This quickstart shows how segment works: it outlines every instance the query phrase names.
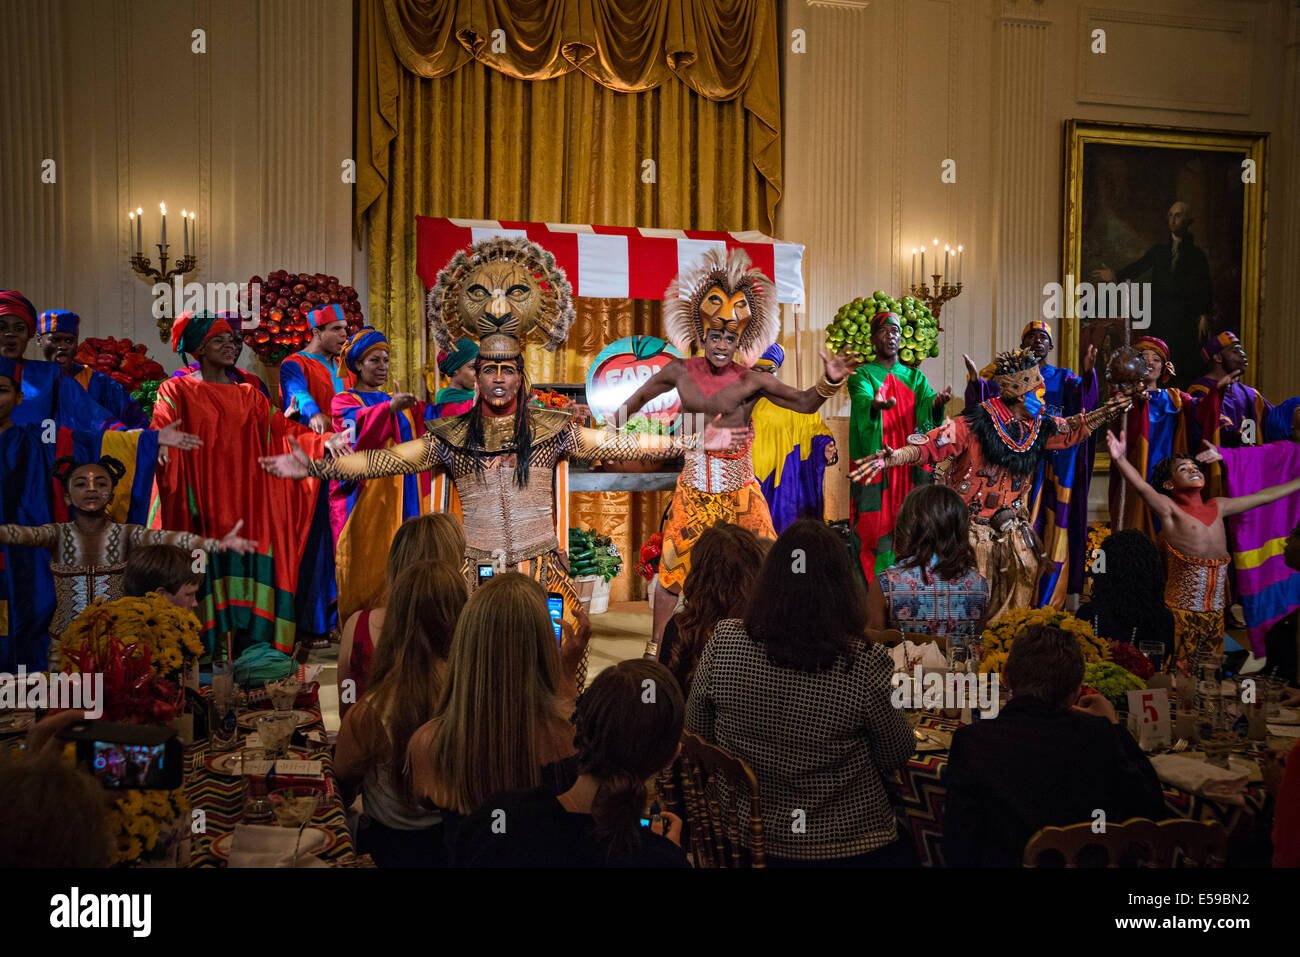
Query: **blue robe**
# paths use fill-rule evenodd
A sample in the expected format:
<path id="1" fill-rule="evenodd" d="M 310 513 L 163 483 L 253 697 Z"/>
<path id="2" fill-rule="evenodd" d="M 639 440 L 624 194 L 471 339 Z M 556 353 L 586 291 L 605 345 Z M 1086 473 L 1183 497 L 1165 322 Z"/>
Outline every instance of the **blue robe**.
<path id="1" fill-rule="evenodd" d="M 110 377 L 83 366 L 70 376 L 78 381 L 97 404 L 110 413 L 128 429 L 148 429 L 149 421 L 139 405 L 131 396 L 124 387 Z M 88 377 L 81 374 L 88 371 Z"/>
<path id="2" fill-rule="evenodd" d="M 41 425 L 51 419 L 58 427 L 94 431 L 127 428 L 114 413 L 100 405 L 74 378 L 63 375 L 62 369 L 57 363 L 35 360 L 23 360 L 19 368 L 21 382 L 22 400 L 12 411 L 12 421 L 17 425 Z"/>

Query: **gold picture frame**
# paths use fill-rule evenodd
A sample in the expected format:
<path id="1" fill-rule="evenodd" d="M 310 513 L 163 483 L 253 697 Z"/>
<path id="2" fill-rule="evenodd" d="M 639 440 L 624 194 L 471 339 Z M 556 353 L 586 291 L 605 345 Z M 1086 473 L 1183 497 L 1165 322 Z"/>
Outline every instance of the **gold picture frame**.
<path id="1" fill-rule="evenodd" d="M 1125 271 L 1132 271 L 1156 251 L 1155 236 L 1168 245 L 1170 227 L 1155 220 L 1153 214 L 1190 194 L 1192 224 L 1207 220 L 1209 252 L 1200 251 L 1214 304 L 1207 323 L 1196 321 L 1196 340 L 1188 335 L 1186 323 L 1172 318 L 1178 310 L 1166 305 L 1160 328 L 1173 330 L 1177 338 L 1169 343 L 1182 386 L 1203 373 L 1197 344 L 1207 324 L 1210 331 L 1235 330 L 1252 361 L 1258 356 L 1263 285 L 1265 276 L 1264 241 L 1267 211 L 1267 134 L 1261 133 L 1071 120 L 1065 123 L 1063 230 L 1061 285 L 1066 290 L 1080 282 L 1095 282 L 1092 272 L 1109 268 L 1117 279 Z M 1061 364 L 1079 369 L 1086 344 L 1108 343 L 1108 348 L 1118 347 L 1116 317 L 1074 317 L 1067 308 L 1060 319 Z M 1148 254 L 1117 271 L 1104 262 L 1132 258 L 1148 243 Z M 1099 348 L 1096 365 L 1104 397 L 1107 355 Z M 1163 302 L 1172 303 L 1183 291 L 1174 282 L 1171 262 L 1166 287 L 1175 291 Z M 1157 329 L 1128 329 L 1132 336 L 1161 335 Z M 1252 362 L 1243 379 L 1254 386 L 1256 365 Z M 1240 203 L 1237 197 L 1233 169 L 1240 178 Z M 1193 246 L 1201 234 L 1192 229 Z M 1239 274 L 1239 288 L 1230 280 Z"/>

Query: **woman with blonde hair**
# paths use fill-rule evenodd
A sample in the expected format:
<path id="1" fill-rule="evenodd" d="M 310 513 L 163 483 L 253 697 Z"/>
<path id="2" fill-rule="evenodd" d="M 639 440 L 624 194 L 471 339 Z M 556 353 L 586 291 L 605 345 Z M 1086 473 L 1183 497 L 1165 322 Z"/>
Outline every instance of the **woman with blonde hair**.
<path id="1" fill-rule="evenodd" d="M 547 782 L 557 793 L 571 785 L 572 779 L 559 780 L 559 769 L 542 769 L 575 754 L 574 731 L 570 722 L 577 690 L 574 677 L 591 631 L 584 613 L 575 632 L 564 624 L 563 647 L 559 649 L 541 586 L 526 575 L 507 572 L 477 588 L 465 606 L 457 625 L 441 696 L 433 719 L 417 731 L 410 743 L 409 759 L 415 793 L 443 811 L 447 842 L 453 838 L 452 825 L 477 808 L 489 796 L 502 791 L 533 788 Z"/>
<path id="2" fill-rule="evenodd" d="M 461 568 L 465 552 L 465 539 L 462 525 L 454 515 L 435 513 L 409 519 L 398 528 L 389 551 L 386 568 L 386 597 L 400 572 L 417 561 L 428 560 L 442 561 Z M 340 718 L 363 695 L 367 687 L 372 658 L 378 643 L 382 640 L 386 607 L 381 606 L 373 609 L 362 609 L 349 617 L 342 631 L 338 655 L 337 679 Z"/>
<path id="3" fill-rule="evenodd" d="M 417 730 L 432 717 L 443 689 L 448 657 L 456 624 L 469 594 L 460 566 L 441 561 L 416 561 L 397 576 L 390 593 L 388 610 L 373 662 L 370 687 L 343 719 L 334 759 L 334 769 L 349 805 L 355 788 L 362 790 L 364 809 L 357 845 L 363 853 L 370 853 L 379 866 L 430 866 L 441 858 L 442 831 L 440 814 L 423 807 L 414 795 L 405 760 L 406 745 Z"/>

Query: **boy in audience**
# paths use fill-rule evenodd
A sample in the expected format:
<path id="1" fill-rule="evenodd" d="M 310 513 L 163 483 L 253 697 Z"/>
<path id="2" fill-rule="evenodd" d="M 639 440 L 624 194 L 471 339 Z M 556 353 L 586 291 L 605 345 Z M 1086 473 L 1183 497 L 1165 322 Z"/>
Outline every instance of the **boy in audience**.
<path id="1" fill-rule="evenodd" d="M 1185 455 L 1172 455 L 1157 463 L 1149 485 L 1126 458 L 1126 434 L 1106 433 L 1113 464 L 1146 503 L 1159 522 L 1167 553 L 1168 572 L 1165 599 L 1175 618 L 1175 658 L 1188 665 L 1203 654 L 1222 654 L 1225 622 L 1227 567 L 1230 561 L 1224 519 L 1300 491 L 1300 479 L 1240 497 L 1215 497 L 1206 502 L 1202 492 L 1207 480 L 1194 459 Z M 1220 453 L 1207 443 L 1208 450 L 1199 456 L 1205 461 L 1221 461 Z"/>
<path id="2" fill-rule="evenodd" d="M 191 610 L 197 607 L 197 592 L 204 580 L 204 572 L 195 570 L 191 553 L 177 546 L 158 544 L 134 548 L 126 562 L 123 581 L 123 597 L 142 597 L 150 592 L 156 592 L 178 607 Z"/>
<path id="3" fill-rule="evenodd" d="M 1105 697 L 1095 694 L 1079 696 L 1084 670 L 1083 655 L 1073 634 L 1053 626 L 1029 626 L 1016 637 L 1002 676 L 1014 695 L 994 721 L 983 721 L 957 729 L 953 738 L 947 775 L 948 787 L 944 824 L 944 854 L 947 865 L 1021 867 L 1024 848 L 1033 834 L 1042 828 L 1097 820 L 1097 811 L 1103 811 L 1107 822 L 1118 823 L 1135 816 L 1161 820 L 1165 815 L 1161 788 L 1154 769 Z"/>

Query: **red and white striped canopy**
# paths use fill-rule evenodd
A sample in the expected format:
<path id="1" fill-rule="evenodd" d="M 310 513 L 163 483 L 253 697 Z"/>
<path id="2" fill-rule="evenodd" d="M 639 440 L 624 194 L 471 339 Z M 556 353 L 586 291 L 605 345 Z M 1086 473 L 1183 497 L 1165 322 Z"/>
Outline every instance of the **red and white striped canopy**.
<path id="1" fill-rule="evenodd" d="M 775 282 L 779 303 L 804 303 L 802 268 L 803 245 L 781 242 L 756 231 L 731 232 L 515 222 L 417 217 L 417 273 L 427 289 L 436 283 L 437 274 L 459 250 L 481 240 L 499 236 L 525 236 L 552 253 L 572 284 L 574 295 L 579 297 L 661 300 L 671 280 L 710 248 L 743 248 L 758 267 Z"/>

